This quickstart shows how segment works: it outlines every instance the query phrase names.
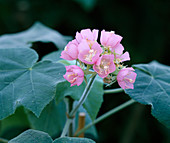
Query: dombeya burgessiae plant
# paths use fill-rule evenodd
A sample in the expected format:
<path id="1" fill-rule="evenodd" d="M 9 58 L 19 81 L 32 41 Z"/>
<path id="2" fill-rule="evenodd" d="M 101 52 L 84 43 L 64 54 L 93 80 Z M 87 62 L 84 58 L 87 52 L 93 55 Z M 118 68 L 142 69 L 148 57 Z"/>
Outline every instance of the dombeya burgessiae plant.
<path id="1" fill-rule="evenodd" d="M 89 139 L 80 139 L 71 136 L 78 136 L 83 132 L 92 134 L 97 138 L 96 132 L 94 125 L 102 121 L 106 118 L 136 102 L 150 105 L 152 110 L 152 115 L 167 127 L 170 127 L 170 92 L 169 88 L 170 78 L 170 67 L 166 66 L 154 61 L 148 64 L 139 64 L 128 67 L 124 62 L 130 60 L 129 53 L 125 51 L 121 43 L 122 37 L 116 34 L 112 31 L 109 32 L 102 29 L 100 35 L 98 30 L 85 29 L 76 33 L 75 39 L 67 41 L 68 37 L 64 36 L 40 23 L 36 23 L 33 27 L 21 33 L 4 35 L 0 37 L 0 112 L 0 122 L 2 122 L 2 132 L 4 132 L 4 121 L 8 116 L 12 115 L 11 120 L 16 121 L 12 118 L 19 115 L 14 111 L 20 106 L 24 106 L 25 116 L 28 116 L 28 123 L 31 129 L 24 132 L 15 138 L 9 141 L 9 143 L 33 143 L 38 141 L 42 143 L 81 142 L 95 142 Z M 132 99 L 116 107 L 96 118 L 103 100 L 103 93 L 109 93 L 113 94 L 125 91 Z M 42 60 L 38 61 L 38 54 L 30 47 L 34 47 L 33 43 L 39 41 L 45 43 L 52 42 L 59 50 L 49 54 L 42 58 Z M 77 132 L 73 125 L 74 118 L 77 124 L 78 112 L 86 112 L 86 125 Z M 103 90 L 103 81 L 109 86 L 117 81 L 121 88 L 113 89 L 107 89 Z M 61 137 L 53 141 L 50 136 L 62 133 Z M 64 100 L 69 106 L 69 110 L 65 107 Z M 0 138 L 0 142 L 8 142 L 7 140 Z M 61 55 L 64 60 L 57 61 Z"/>

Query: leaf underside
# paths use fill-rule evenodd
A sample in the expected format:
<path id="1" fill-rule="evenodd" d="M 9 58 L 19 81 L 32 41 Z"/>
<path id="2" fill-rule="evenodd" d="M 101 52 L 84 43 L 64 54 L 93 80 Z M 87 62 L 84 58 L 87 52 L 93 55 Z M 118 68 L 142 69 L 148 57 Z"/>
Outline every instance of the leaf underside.
<path id="1" fill-rule="evenodd" d="M 161 122 L 168 127 L 170 127 L 170 67 L 168 66 L 163 65 L 155 61 L 152 62 L 148 64 L 142 64 L 134 65 L 135 71 L 137 74 L 137 78 L 134 85 L 134 89 L 133 90 L 129 89 L 125 91 L 130 97 L 139 102 L 143 104 L 151 105 L 152 109 L 152 115 L 158 119 Z"/>

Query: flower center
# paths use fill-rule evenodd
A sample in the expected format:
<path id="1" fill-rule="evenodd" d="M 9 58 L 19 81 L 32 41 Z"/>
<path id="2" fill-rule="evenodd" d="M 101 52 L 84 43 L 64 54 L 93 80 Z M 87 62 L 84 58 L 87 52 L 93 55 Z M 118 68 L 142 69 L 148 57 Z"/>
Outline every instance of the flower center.
<path id="1" fill-rule="evenodd" d="M 77 76 L 77 73 L 73 73 L 73 74 L 68 75 L 68 77 L 75 76 Z"/>
<path id="2" fill-rule="evenodd" d="M 103 74 L 108 74 L 110 72 L 109 68 L 110 62 L 108 62 L 105 60 L 103 60 L 98 68 L 99 68 L 99 70 L 100 74 L 105 73 Z"/>
<path id="3" fill-rule="evenodd" d="M 71 80 L 70 81 L 71 84 L 75 82 L 77 78 L 78 77 L 75 77 Z"/>
<path id="4" fill-rule="evenodd" d="M 131 79 L 125 77 L 124 80 L 129 81 L 127 82 L 133 83 L 135 81 Z"/>
<path id="5" fill-rule="evenodd" d="M 97 51 L 95 51 L 92 49 L 90 49 L 88 53 L 90 54 L 85 55 L 85 60 L 89 62 L 92 62 L 92 59 L 95 55 Z"/>

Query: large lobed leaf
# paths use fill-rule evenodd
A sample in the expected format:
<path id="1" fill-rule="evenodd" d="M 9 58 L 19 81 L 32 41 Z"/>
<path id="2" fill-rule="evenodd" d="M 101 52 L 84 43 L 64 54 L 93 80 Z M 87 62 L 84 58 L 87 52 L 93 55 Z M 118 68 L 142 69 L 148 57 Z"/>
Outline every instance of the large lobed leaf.
<path id="1" fill-rule="evenodd" d="M 56 84 L 63 81 L 63 74 L 65 73 L 65 69 L 63 65 L 59 63 L 54 63 L 50 61 L 45 61 L 36 63 L 38 56 L 35 51 L 28 48 L 4 48 L 6 49 L 1 48 L 0 51 L 0 112 L 0 120 L 14 113 L 17 107 L 21 105 L 33 112 L 37 116 L 39 116 L 41 112 L 44 108 L 54 97 L 56 93 Z"/>
<path id="2" fill-rule="evenodd" d="M 18 33 L 11 34 L 7 34 L 0 36 L 0 48 L 12 48 L 16 47 L 18 48 L 31 47 L 33 42 L 45 42 L 43 43 L 51 42 L 55 44 L 59 49 L 63 49 L 66 44 L 67 44 L 67 40 L 70 40 L 71 38 L 72 37 L 64 36 L 58 32 L 44 25 L 39 22 L 36 22 L 33 26 L 26 30 Z"/>
<path id="3" fill-rule="evenodd" d="M 143 104 L 146 104 L 151 105 L 152 109 L 152 115 L 157 118 L 157 119 L 168 127 L 170 127 L 170 67 L 168 66 L 163 65 L 155 61 L 152 62 L 148 64 L 142 64 L 134 65 L 135 69 L 136 74 L 137 72 L 137 77 L 136 81 L 134 85 L 134 89 L 132 91 L 131 89 L 124 91 L 128 94 L 135 100 Z"/>
<path id="4" fill-rule="evenodd" d="M 21 134 L 15 138 L 9 141 L 9 143 L 96 143 L 90 139 L 84 138 L 79 138 L 69 137 L 65 137 L 59 138 L 53 141 L 49 135 L 48 134 L 41 131 L 39 131 L 30 129 L 26 131 Z"/>

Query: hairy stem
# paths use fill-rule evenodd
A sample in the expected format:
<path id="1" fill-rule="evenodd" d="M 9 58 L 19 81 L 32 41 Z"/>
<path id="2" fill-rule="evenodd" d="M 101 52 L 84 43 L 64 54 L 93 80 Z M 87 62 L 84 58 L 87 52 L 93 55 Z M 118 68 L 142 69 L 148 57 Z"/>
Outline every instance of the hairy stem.
<path id="1" fill-rule="evenodd" d="M 109 94 L 116 93 L 123 92 L 125 91 L 121 88 L 116 88 L 118 89 L 112 89 L 104 90 L 104 94 Z"/>
<path id="2" fill-rule="evenodd" d="M 78 103 L 72 110 L 68 115 L 68 117 L 62 133 L 61 136 L 62 137 L 64 137 L 67 133 L 70 125 L 75 115 L 75 114 L 81 105 L 83 104 L 87 97 L 91 89 L 95 79 L 96 75 L 92 77 L 89 81 L 81 97 L 78 102 Z"/>
<path id="3" fill-rule="evenodd" d="M 132 99 L 118 106 L 107 112 L 101 116 L 99 117 L 95 120 L 89 124 L 85 126 L 85 127 L 75 134 L 75 136 L 79 136 L 80 134 L 84 132 L 89 128 L 95 124 L 101 121 L 110 116 L 123 109 L 136 102 L 136 101 Z"/>

